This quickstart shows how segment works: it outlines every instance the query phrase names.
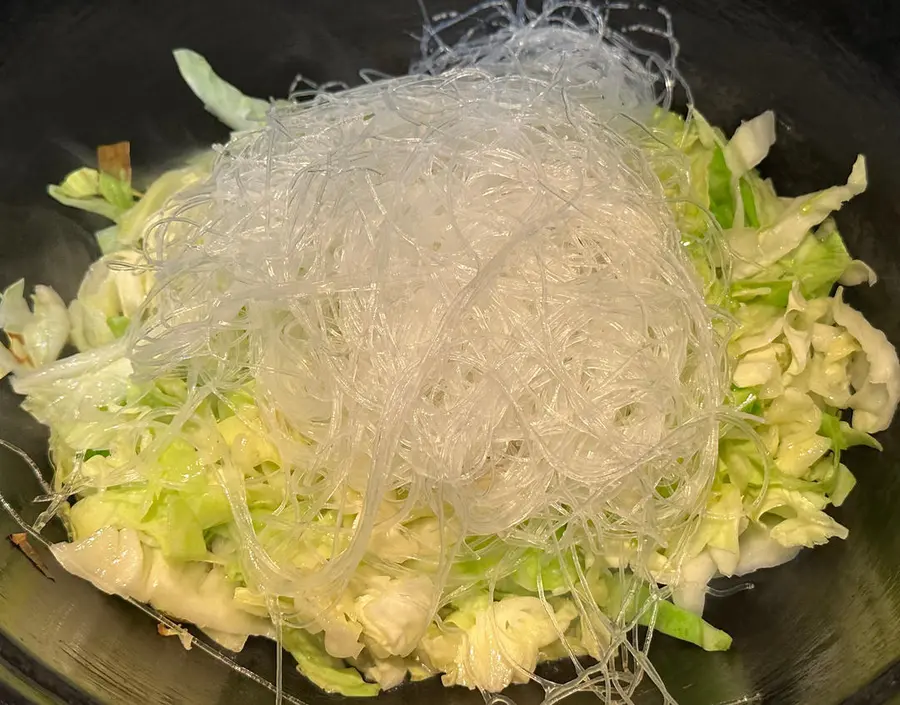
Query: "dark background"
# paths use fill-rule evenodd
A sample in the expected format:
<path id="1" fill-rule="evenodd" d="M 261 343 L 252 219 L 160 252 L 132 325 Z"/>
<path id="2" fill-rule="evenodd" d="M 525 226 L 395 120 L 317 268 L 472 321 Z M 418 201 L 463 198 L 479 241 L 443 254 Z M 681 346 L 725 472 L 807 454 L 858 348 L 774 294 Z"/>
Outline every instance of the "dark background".
<path id="1" fill-rule="evenodd" d="M 283 96 L 297 72 L 315 81 L 338 79 L 355 84 L 360 67 L 403 73 L 417 51 L 416 33 L 421 20 L 415 0 L 229 0 L 72 2 L 67 0 L 25 0 L 0 6 L 0 287 L 24 275 L 29 285 L 47 282 L 69 299 L 95 251 L 90 231 L 100 223 L 55 205 L 44 194 L 45 185 L 90 160 L 97 144 L 130 139 L 136 176 L 145 180 L 192 149 L 226 138 L 228 132 L 200 106 L 178 75 L 169 51 L 183 45 L 204 53 L 219 73 L 253 96 Z M 900 342 L 900 169 L 900 3 L 845 0 L 673 0 L 668 3 L 682 49 L 680 66 L 703 113 L 726 130 L 769 107 L 778 113 L 779 141 L 765 168 L 787 196 L 844 182 L 857 151 L 869 157 L 871 189 L 840 213 L 839 223 L 853 252 L 876 267 L 882 282 L 850 299 L 896 343 Z M 709 601 L 708 619 L 735 636 L 731 652 L 712 655 L 657 636 L 654 657 L 674 696 L 685 705 L 724 705 L 748 696 L 772 705 L 871 705 L 888 702 L 898 691 L 900 648 L 900 426 L 883 436 L 885 453 L 861 452 L 848 458 L 860 483 L 837 517 L 852 530 L 849 540 L 804 553 L 790 565 L 753 576 L 755 589 Z M 0 703 L 186 703 L 230 705 L 273 702 L 271 693 L 196 650 L 185 652 L 176 639 L 161 639 L 150 617 L 51 566 L 55 581 L 47 581 L 4 541 L 0 543 Z M 16 442 L 37 459 L 45 456 L 45 434 L 18 409 L 6 383 L 0 386 L 0 436 Z M 0 493 L 31 517 L 36 488 L 20 460 L 0 454 Z M 381 697 L 379 703 L 481 703 L 481 696 L 425 682 Z M 274 663 L 272 646 L 256 643 L 239 656 L 239 662 L 271 678 Z M 287 690 L 311 703 L 333 702 L 290 674 Z M 428 1 L 430 12 L 466 8 L 469 2 Z M 519 688 L 516 702 L 539 702 L 533 689 Z M 16 527 L 4 514 L 0 519 L 3 536 Z M 648 691 L 641 703 L 659 702 Z"/>

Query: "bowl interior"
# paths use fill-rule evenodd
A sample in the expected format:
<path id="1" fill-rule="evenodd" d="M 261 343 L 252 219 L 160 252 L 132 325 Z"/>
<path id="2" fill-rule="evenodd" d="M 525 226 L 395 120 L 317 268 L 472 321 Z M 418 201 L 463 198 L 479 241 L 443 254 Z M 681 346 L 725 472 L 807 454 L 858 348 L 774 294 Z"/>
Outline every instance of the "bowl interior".
<path id="1" fill-rule="evenodd" d="M 184 45 L 205 54 L 222 75 L 252 95 L 282 96 L 297 72 L 316 81 L 335 79 L 355 83 L 363 66 L 402 74 L 416 54 L 421 15 L 416 0 L 266 1 L 209 0 L 112 3 L 34 0 L 10 4 L 8 21 L 0 32 L 0 101 L 5 106 L 0 142 L 0 287 L 24 275 L 28 284 L 49 283 L 68 301 L 96 252 L 91 232 L 99 223 L 56 205 L 45 195 L 44 186 L 91 159 L 96 144 L 131 140 L 136 178 L 145 180 L 186 153 L 227 137 L 226 130 L 207 114 L 179 78 L 169 51 Z M 896 247 L 900 208 L 900 92 L 890 70 L 900 62 L 900 44 L 893 43 L 897 14 L 882 3 L 739 0 L 685 0 L 669 4 L 681 48 L 680 66 L 701 112 L 726 130 L 770 107 L 778 116 L 778 142 L 764 169 L 785 195 L 793 195 L 843 182 L 858 151 L 869 157 L 870 189 L 837 216 L 852 253 L 874 265 L 881 279 L 875 288 L 853 291 L 851 300 L 896 344 L 900 342 L 900 256 Z M 711 655 L 657 635 L 653 658 L 674 697 L 686 705 L 735 702 L 749 696 L 777 705 L 884 702 L 896 678 L 885 672 L 900 659 L 900 533 L 894 509 L 900 504 L 900 425 L 883 435 L 884 453 L 854 452 L 847 461 L 860 482 L 836 518 L 850 528 L 850 539 L 803 553 L 790 565 L 752 575 L 753 589 L 709 600 L 707 619 L 735 636 L 731 652 Z M 159 636 L 151 618 L 119 599 L 105 596 L 48 561 L 53 580 L 46 579 L 6 542 L 0 544 L 0 665 L 6 666 L 5 688 L 30 690 L 51 702 L 238 703 L 273 702 L 270 691 L 219 662 Z M 0 436 L 19 445 L 47 471 L 45 431 L 21 410 L 7 383 L 0 384 Z M 0 453 L 0 491 L 12 507 L 33 519 L 38 488 L 25 464 L 6 450 Z M 383 703 L 481 703 L 478 693 L 444 689 L 432 680 L 381 695 Z M 236 658 L 241 665 L 272 679 L 274 646 L 257 642 Z M 309 703 L 332 702 L 287 668 L 286 691 Z M 468 7 L 468 2 L 434 0 L 426 4 L 432 13 Z M 540 702 L 536 689 L 522 687 L 511 696 L 519 703 Z M 10 516 L 0 511 L 0 528 L 5 536 L 17 529 Z M 640 703 L 659 701 L 648 688 Z"/>

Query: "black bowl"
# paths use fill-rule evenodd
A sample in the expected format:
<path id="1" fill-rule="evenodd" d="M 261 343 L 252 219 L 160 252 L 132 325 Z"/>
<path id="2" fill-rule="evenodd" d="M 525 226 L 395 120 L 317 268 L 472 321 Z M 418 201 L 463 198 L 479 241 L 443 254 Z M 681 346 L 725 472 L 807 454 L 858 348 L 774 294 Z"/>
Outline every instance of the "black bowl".
<path id="1" fill-rule="evenodd" d="M 44 185 L 91 159 L 95 145 L 130 139 L 136 175 L 148 177 L 192 149 L 225 138 L 226 130 L 204 111 L 178 76 L 169 50 L 183 45 L 204 53 L 221 74 L 253 95 L 283 95 L 294 75 L 358 82 L 357 71 L 364 66 L 401 74 L 419 49 L 413 35 L 422 22 L 417 0 L 192 0 L 188 2 L 124 0 L 114 3 L 54 0 L 6 2 L 0 32 L 0 229 L 0 287 L 24 275 L 30 285 L 46 282 L 70 299 L 96 250 L 90 232 L 98 223 L 56 205 L 44 193 Z M 852 252 L 875 266 L 882 279 L 875 288 L 854 290 L 853 303 L 900 344 L 900 168 L 900 6 L 877 0 L 672 0 L 668 3 L 682 47 L 680 66 L 703 113 L 726 130 L 769 107 L 778 114 L 779 141 L 764 169 L 787 195 L 842 183 L 857 151 L 869 157 L 871 188 L 837 216 Z M 900 425 L 883 435 L 884 453 L 861 452 L 849 457 L 860 483 L 837 516 L 851 531 L 848 540 L 803 553 L 791 564 L 752 576 L 755 589 L 708 601 L 708 619 L 735 636 L 731 652 L 711 655 L 657 636 L 653 656 L 673 695 L 684 705 L 758 701 L 779 704 L 885 703 L 900 687 L 900 492 Z M 271 692 L 221 663 L 159 636 L 152 618 L 50 565 L 50 581 L 4 540 L 0 546 L 0 702 L 261 704 L 273 700 Z M 46 432 L 18 408 L 18 401 L 5 382 L 0 388 L 0 433 L 46 465 Z M 0 468 L 0 491 L 14 506 L 33 519 L 36 484 L 22 462 L 4 451 Z M 446 691 L 432 680 L 385 694 L 378 702 L 481 703 L 478 693 Z M 271 643 L 251 644 L 238 661 L 271 679 L 275 667 Z M 289 673 L 286 689 L 309 703 L 333 701 Z M 427 0 L 430 13 L 467 7 L 467 0 Z M 522 687 L 514 697 L 521 702 L 535 702 L 535 691 Z M 5 536 L 17 526 L 3 513 L 0 528 Z"/>

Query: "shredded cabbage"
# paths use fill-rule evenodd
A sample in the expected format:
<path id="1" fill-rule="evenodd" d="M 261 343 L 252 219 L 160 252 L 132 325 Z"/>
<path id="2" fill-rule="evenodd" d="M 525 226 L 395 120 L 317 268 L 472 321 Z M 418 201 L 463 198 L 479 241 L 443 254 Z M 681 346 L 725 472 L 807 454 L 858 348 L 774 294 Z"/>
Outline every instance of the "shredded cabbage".
<path id="1" fill-rule="evenodd" d="M 199 54 L 188 49 L 177 49 L 173 54 L 182 77 L 197 97 L 202 100 L 207 110 L 234 130 L 243 130 L 257 127 L 265 122 L 267 112 L 270 106 L 267 101 L 247 97 L 236 88 L 219 77 L 212 69 L 206 59 Z"/>
<path id="2" fill-rule="evenodd" d="M 412 484 L 391 486 L 374 498 L 365 481 L 331 486 L 330 467 L 299 481 L 289 471 L 298 449 L 318 443 L 270 411 L 251 376 L 228 388 L 214 387 L 216 346 L 253 345 L 248 332 L 205 340 L 213 368 L 160 367 L 161 375 L 137 374 L 132 357 L 159 297 L 170 294 L 157 280 L 177 231 L 156 227 L 179 219 L 177 193 L 184 204 L 243 143 L 238 135 L 214 164 L 209 157 L 161 176 L 135 204 L 129 181 L 103 186 L 100 172 L 86 167 L 70 174 L 49 193 L 63 203 L 104 215 L 117 223 L 98 234 L 106 254 L 91 267 L 68 310 L 52 289 L 38 285 L 29 309 L 22 280 L 7 288 L 0 300 L 0 323 L 10 342 L 0 350 L 0 374 L 10 374 L 26 409 L 51 428 L 58 497 L 76 499 L 66 517 L 72 540 L 52 547 L 59 564 L 109 593 L 135 599 L 201 628 L 222 644 L 239 650 L 248 636 L 278 637 L 310 680 L 326 691 L 365 697 L 406 681 L 441 674 L 444 683 L 495 692 L 527 680 L 542 659 L 590 655 L 604 662 L 618 634 L 640 624 L 711 651 L 729 649 L 732 638 L 701 619 L 709 580 L 782 564 L 801 550 L 849 534 L 826 510 L 845 501 L 856 481 L 840 455 L 852 445 L 880 447 L 871 434 L 888 428 L 900 398 L 900 361 L 889 340 L 843 300 L 843 286 L 875 282 L 874 271 L 849 255 L 831 214 L 866 187 L 865 159 L 858 157 L 847 184 L 785 200 L 755 171 L 775 142 L 775 117 L 770 111 L 741 125 L 729 140 L 695 111 L 688 120 L 660 108 L 646 116 L 647 132 L 627 133 L 655 170 L 706 302 L 726 312 L 732 327 L 717 323 L 731 378 L 723 402 L 733 413 L 721 428 L 716 461 L 696 516 L 682 510 L 649 549 L 628 535 L 610 533 L 603 544 L 565 541 L 582 528 L 561 513 L 550 523 L 525 515 L 504 532 L 471 532 L 449 500 L 414 506 Z M 248 98 L 218 77 L 200 55 L 183 49 L 174 53 L 180 72 L 208 109 L 236 131 L 264 129 L 273 109 L 267 101 Z M 324 591 L 292 592 L 284 575 L 316 575 L 349 550 L 364 522 L 372 526 L 356 567 Z M 628 517 L 620 508 L 640 501 L 627 486 L 619 504 L 604 506 L 604 512 L 625 527 Z M 654 490 L 662 499 L 678 495 L 690 477 L 660 478 Z M 338 421 L 310 397 L 308 413 L 323 428 Z M 272 325 L 290 326 L 288 308 L 271 309 Z M 199 231 L 187 251 L 199 251 L 214 235 Z M 56 362 L 68 340 L 81 352 Z M 249 320 L 247 309 L 237 302 L 231 319 Z M 506 452 L 514 463 L 520 442 L 511 438 Z M 527 540 L 540 530 L 545 542 L 538 548 Z M 224 276 L 212 284 L 224 293 L 230 284 Z M 336 313 L 323 308 L 317 315 L 334 321 Z M 624 416 L 647 414 L 634 404 Z M 451 454 L 453 440 L 437 439 Z M 158 325 L 177 327 L 177 316 Z"/>

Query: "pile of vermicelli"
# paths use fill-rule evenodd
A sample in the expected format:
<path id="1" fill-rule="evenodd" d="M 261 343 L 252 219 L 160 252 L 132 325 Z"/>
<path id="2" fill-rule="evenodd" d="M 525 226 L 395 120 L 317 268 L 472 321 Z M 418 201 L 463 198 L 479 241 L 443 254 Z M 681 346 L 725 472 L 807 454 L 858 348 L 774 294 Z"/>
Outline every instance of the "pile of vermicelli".
<path id="1" fill-rule="evenodd" d="M 277 448 L 288 493 L 281 511 L 289 534 L 301 538 L 324 509 L 357 514 L 351 528 L 335 528 L 334 551 L 317 571 L 302 570 L 269 555 L 257 539 L 238 473 L 226 465 L 219 472 L 241 532 L 247 579 L 262 595 L 275 596 L 333 595 L 343 588 L 365 558 L 373 536 L 427 513 L 447 525 L 433 565 L 380 564 L 387 575 L 423 571 L 434 582 L 433 612 L 469 586 L 449 581 L 452 563 L 471 553 L 470 538 L 500 536 L 513 545 L 565 552 L 677 551 L 701 512 L 716 464 L 719 417 L 725 381 L 720 340 L 658 180 L 634 140 L 640 124 L 669 88 L 606 30 L 602 16 L 577 4 L 588 23 L 576 27 L 564 17 L 569 5 L 545 8 L 542 17 L 515 18 L 487 38 L 439 46 L 413 74 L 273 109 L 265 128 L 237 135 L 220 152 L 210 181 L 177 199 L 145 238 L 159 282 L 146 307 L 144 326 L 133 336 L 135 371 L 146 379 L 175 374 L 188 379 L 189 407 L 251 386 L 271 440 Z M 628 646 L 631 623 L 603 617 L 610 633 L 608 656 L 592 677 L 634 684 L 626 672 L 648 665 L 636 644 Z M 620 646 L 632 651 L 637 663 L 617 661 Z M 638 558 L 630 568 L 654 582 Z M 583 615 L 597 609 L 581 599 Z M 567 577 L 578 593 L 579 575 Z"/>

